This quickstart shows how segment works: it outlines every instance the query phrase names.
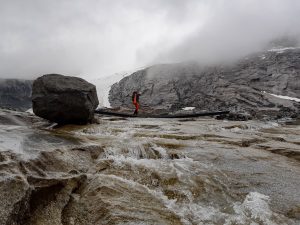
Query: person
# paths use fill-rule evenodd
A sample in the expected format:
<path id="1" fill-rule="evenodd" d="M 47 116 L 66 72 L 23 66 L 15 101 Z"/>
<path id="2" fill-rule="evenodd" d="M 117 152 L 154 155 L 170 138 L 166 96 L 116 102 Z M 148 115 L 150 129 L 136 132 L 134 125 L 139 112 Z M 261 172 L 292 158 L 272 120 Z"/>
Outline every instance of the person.
<path id="1" fill-rule="evenodd" d="M 139 98 L 140 94 L 136 91 L 134 91 L 132 95 L 132 101 L 135 107 L 134 115 L 137 115 L 138 114 L 139 106 Z"/>

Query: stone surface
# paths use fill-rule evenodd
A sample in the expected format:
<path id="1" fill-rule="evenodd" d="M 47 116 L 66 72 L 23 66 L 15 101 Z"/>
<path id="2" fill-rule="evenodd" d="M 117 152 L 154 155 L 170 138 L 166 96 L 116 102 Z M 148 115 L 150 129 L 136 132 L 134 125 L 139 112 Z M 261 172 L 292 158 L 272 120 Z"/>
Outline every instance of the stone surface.
<path id="1" fill-rule="evenodd" d="M 32 85 L 33 81 L 29 80 L 7 79 L 0 79 L 0 107 L 5 108 L 16 110 L 25 111 L 31 108 L 31 93 Z"/>
<path id="2" fill-rule="evenodd" d="M 138 71 L 129 76 L 124 78 L 119 82 L 113 85 L 110 91 L 109 98 L 112 107 L 132 107 L 131 98 L 132 91 L 138 90 L 141 94 L 140 101 L 142 111 L 143 108 L 164 109 L 170 111 L 176 111 L 184 107 L 196 107 L 196 111 L 205 110 L 203 111 L 229 110 L 232 112 L 244 112 L 256 118 L 275 118 L 289 116 L 295 117 L 300 112 L 300 103 L 293 101 L 281 99 L 270 94 L 300 98 L 300 48 L 290 48 L 292 49 L 275 50 L 263 52 L 253 55 L 241 60 L 235 64 L 230 66 L 202 67 L 194 63 L 157 65 Z"/>
<path id="3" fill-rule="evenodd" d="M 80 78 L 66 76 L 55 74 L 48 74 L 50 75 L 45 75 L 35 80 L 33 84 L 32 97 L 33 111 L 36 115 L 54 122 L 65 124 L 68 123 L 82 124 L 93 121 L 94 111 L 97 107 L 99 103 L 95 86 Z"/>
<path id="4" fill-rule="evenodd" d="M 207 224 L 251 224 L 298 225 L 300 200 L 299 191 L 300 177 L 299 121 L 289 121 L 296 123 L 291 125 L 279 124 L 269 121 L 219 121 L 212 119 L 175 120 L 157 119 L 149 119 L 121 120 L 117 118 L 97 117 L 100 124 L 70 125 L 51 127 L 48 122 L 31 114 L 0 109 L 0 225 L 109 225 L 142 224 L 160 225 Z M 77 142 L 70 141 L 73 137 Z"/>
<path id="5" fill-rule="evenodd" d="M 225 119 L 235 121 L 245 121 L 250 120 L 252 119 L 251 115 L 250 115 L 246 113 L 228 113 L 230 114 L 225 114 L 216 116 L 216 119 L 223 120 Z"/>

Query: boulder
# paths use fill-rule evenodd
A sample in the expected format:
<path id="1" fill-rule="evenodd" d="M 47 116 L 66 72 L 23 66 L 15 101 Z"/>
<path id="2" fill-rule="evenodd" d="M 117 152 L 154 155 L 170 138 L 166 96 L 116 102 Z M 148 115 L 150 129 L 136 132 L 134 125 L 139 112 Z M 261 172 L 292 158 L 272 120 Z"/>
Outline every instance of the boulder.
<path id="1" fill-rule="evenodd" d="M 72 123 L 75 124 L 85 124 L 92 121 L 94 115 L 94 111 L 99 104 L 96 89 L 94 85 L 80 78 L 60 75 L 58 74 L 49 74 L 38 78 L 33 82 L 32 97 L 32 103 L 33 111 L 36 115 L 48 120 L 62 124 Z"/>

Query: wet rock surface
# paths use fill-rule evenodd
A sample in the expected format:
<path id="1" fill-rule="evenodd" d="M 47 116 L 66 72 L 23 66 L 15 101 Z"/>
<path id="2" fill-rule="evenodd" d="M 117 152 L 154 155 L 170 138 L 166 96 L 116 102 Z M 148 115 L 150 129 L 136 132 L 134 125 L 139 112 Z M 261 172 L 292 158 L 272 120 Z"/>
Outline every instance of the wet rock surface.
<path id="1" fill-rule="evenodd" d="M 226 120 L 237 121 L 244 121 L 251 120 L 252 118 L 252 116 L 250 114 L 246 113 L 234 113 L 230 112 L 230 113 L 222 115 L 220 115 L 216 116 L 216 119 L 221 120 L 228 119 Z"/>
<path id="2" fill-rule="evenodd" d="M 300 126 L 292 121 L 287 125 L 279 122 L 245 121 L 221 121 L 210 119 L 176 120 L 162 119 L 141 119 L 137 118 L 124 120 L 117 117 L 97 117 L 99 124 L 81 125 L 66 125 L 55 128 L 46 121 L 29 114 L 9 111 L 1 111 L 0 121 L 6 121 L 0 132 L 0 210 L 0 224 L 28 225 L 43 224 L 55 225 L 165 224 L 247 224 L 288 224 L 295 225 L 300 223 L 299 215 L 300 201 L 298 188 L 300 172 L 299 144 Z M 28 142 L 27 146 L 10 144 L 12 135 L 22 143 Z M 29 151 L 28 146 L 34 146 L 36 151 Z M 37 135 L 35 139 L 28 138 L 33 133 Z"/>
<path id="3" fill-rule="evenodd" d="M 95 86 L 80 78 L 66 76 L 55 74 L 48 74 L 50 75 L 45 75 L 35 80 L 33 84 L 32 96 L 33 112 L 37 115 L 41 117 L 60 124 L 74 123 L 77 124 L 85 124 L 92 121 L 94 117 L 94 111 L 97 107 L 99 103 Z"/>
<path id="4" fill-rule="evenodd" d="M 206 111 L 229 110 L 235 113 L 245 112 L 255 118 L 279 118 L 288 116 L 293 117 L 299 115 L 300 107 L 300 103 L 293 101 L 281 99 L 271 94 L 300 98 L 300 48 L 288 48 L 283 50 L 272 50 L 253 55 L 238 62 L 232 66 L 200 67 L 199 65 L 191 63 L 156 65 L 136 72 L 113 85 L 110 91 L 109 98 L 112 107 L 132 107 L 131 98 L 132 92 L 138 90 L 141 94 L 140 100 L 141 104 L 141 109 L 149 107 L 155 109 L 164 109 L 168 111 L 176 111 L 184 107 L 195 107 L 199 111 L 203 110 Z"/>

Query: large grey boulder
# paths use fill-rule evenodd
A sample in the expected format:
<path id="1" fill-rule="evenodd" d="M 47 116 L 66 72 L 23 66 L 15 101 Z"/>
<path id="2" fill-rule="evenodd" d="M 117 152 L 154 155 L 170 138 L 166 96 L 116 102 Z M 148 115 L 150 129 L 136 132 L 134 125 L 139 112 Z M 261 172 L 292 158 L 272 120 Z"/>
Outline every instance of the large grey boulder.
<path id="1" fill-rule="evenodd" d="M 62 124 L 70 123 L 79 124 L 84 124 L 92 121 L 94 115 L 94 111 L 99 104 L 96 89 L 94 85 L 80 78 L 60 75 L 56 74 L 48 74 L 36 79 L 33 84 L 32 95 L 33 111 L 36 115 L 54 122 Z"/>

